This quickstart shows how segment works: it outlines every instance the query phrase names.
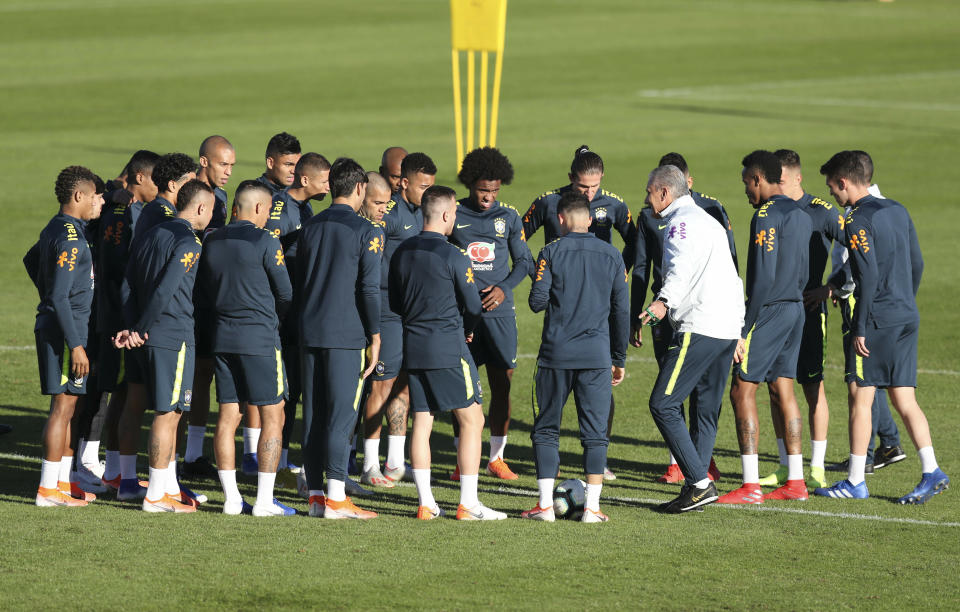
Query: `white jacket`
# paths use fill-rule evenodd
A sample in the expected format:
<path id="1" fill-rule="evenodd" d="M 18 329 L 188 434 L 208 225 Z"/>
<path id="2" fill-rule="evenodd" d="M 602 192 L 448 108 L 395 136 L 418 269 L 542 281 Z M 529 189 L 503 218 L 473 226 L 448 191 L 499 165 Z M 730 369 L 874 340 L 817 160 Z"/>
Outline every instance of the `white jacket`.
<path id="1" fill-rule="evenodd" d="M 662 265 L 663 283 L 658 297 L 664 299 L 668 305 L 668 315 L 673 326 L 678 332 L 691 332 L 718 339 L 739 339 L 745 313 L 743 285 L 732 260 L 725 230 L 716 220 L 698 206 L 689 195 L 679 197 L 662 211 L 660 216 L 665 222 Z"/>

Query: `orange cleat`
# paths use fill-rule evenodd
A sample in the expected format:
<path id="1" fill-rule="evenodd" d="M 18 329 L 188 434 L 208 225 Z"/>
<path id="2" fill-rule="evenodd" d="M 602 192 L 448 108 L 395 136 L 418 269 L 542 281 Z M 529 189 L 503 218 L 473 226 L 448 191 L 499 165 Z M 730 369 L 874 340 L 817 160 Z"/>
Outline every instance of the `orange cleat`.
<path id="1" fill-rule="evenodd" d="M 36 506 L 41 507 L 66 506 L 69 507 L 82 507 L 88 505 L 85 500 L 75 498 L 57 488 L 50 488 L 38 487 L 38 490 L 35 501 Z"/>
<path id="2" fill-rule="evenodd" d="M 151 500 L 145 497 L 142 504 L 142 508 L 145 512 L 158 513 L 191 513 L 196 512 L 196 507 L 191 505 L 181 503 L 178 499 L 166 493 L 164 496 L 157 500 Z"/>
<path id="3" fill-rule="evenodd" d="M 538 505 L 531 509 L 527 510 L 521 512 L 521 518 L 549 522 L 554 522 L 556 517 L 554 509 L 552 505 L 546 508 L 542 508 Z"/>
<path id="4" fill-rule="evenodd" d="M 343 501 L 337 502 L 325 497 L 325 505 L 323 518 L 330 519 L 358 519 L 365 520 L 375 518 L 379 515 L 375 512 L 364 510 L 356 506 L 352 501 L 350 497 L 346 497 Z"/>
<path id="5" fill-rule="evenodd" d="M 803 479 L 788 480 L 786 484 L 778 488 L 771 492 L 764 495 L 764 500 L 793 500 L 800 501 L 807 500 L 809 496 L 807 488 Z"/>
<path id="6" fill-rule="evenodd" d="M 417 513 L 417 520 L 431 520 L 444 517 L 445 513 L 442 509 L 438 507 L 437 511 L 435 512 L 430 508 L 426 506 L 419 506 Z"/>
<path id="7" fill-rule="evenodd" d="M 600 511 L 599 509 L 595 511 L 585 507 L 581 520 L 582 523 L 600 523 L 609 521 L 609 517 Z"/>
<path id="8" fill-rule="evenodd" d="M 486 469 L 488 474 L 497 478 L 504 480 L 515 480 L 519 478 L 519 476 L 511 470 L 502 458 L 497 458 L 497 459 L 489 463 Z"/>
<path id="9" fill-rule="evenodd" d="M 78 484 L 74 482 L 70 482 L 58 481 L 58 490 L 65 494 L 70 496 L 75 499 L 82 500 L 89 503 L 96 500 L 96 495 L 92 493 L 87 492 L 80 488 Z"/>
<path id="10" fill-rule="evenodd" d="M 326 502 L 325 494 L 310 496 L 308 500 L 309 510 L 309 516 L 314 517 L 323 517 L 325 512 Z"/>
<path id="11" fill-rule="evenodd" d="M 679 483 L 684 482 L 685 478 L 682 472 L 677 464 L 671 464 L 663 475 L 657 478 L 657 482 L 664 483 Z"/>
<path id="12" fill-rule="evenodd" d="M 713 458 L 711 458 L 710 464 L 708 470 L 708 478 L 713 481 L 719 481 L 721 477 L 721 473 L 719 471 Z"/>
<path id="13" fill-rule="evenodd" d="M 763 504 L 764 496 L 759 484 L 755 483 L 751 483 L 743 485 L 737 489 L 719 497 L 716 503 L 725 504 Z"/>

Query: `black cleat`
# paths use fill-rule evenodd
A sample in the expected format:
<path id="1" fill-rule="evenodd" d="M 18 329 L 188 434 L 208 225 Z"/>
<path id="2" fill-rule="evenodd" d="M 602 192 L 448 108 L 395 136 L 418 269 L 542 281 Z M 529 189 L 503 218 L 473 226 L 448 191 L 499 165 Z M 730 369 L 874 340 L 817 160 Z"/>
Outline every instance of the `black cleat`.
<path id="1" fill-rule="evenodd" d="M 845 461 L 833 464 L 828 468 L 830 471 L 839 472 L 849 472 L 849 459 L 845 460 Z M 874 463 L 866 463 L 864 471 L 865 474 L 874 474 L 875 468 Z"/>
<path id="2" fill-rule="evenodd" d="M 663 512 L 668 513 L 683 513 L 691 511 L 703 511 L 701 507 L 714 502 L 720 497 L 714 483 L 710 482 L 705 488 L 697 488 L 692 485 L 684 485 L 679 496 L 670 502 L 662 505 L 658 508 Z"/>
<path id="3" fill-rule="evenodd" d="M 899 444 L 895 446 L 882 446 L 877 449 L 874 454 L 874 469 L 879 469 L 905 459 L 906 455 L 903 449 Z"/>
<path id="4" fill-rule="evenodd" d="M 202 456 L 192 462 L 182 462 L 180 469 L 180 475 L 184 478 L 193 480 L 208 479 L 218 481 L 219 477 L 217 469 L 210 462 L 206 457 Z"/>

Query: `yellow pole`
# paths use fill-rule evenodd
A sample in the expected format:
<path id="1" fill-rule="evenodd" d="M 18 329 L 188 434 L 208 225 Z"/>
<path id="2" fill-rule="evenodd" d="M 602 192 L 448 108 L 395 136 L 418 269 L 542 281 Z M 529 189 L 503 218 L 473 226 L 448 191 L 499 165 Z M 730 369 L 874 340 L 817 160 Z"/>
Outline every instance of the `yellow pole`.
<path id="1" fill-rule="evenodd" d="M 457 158 L 457 167 L 459 170 L 459 165 L 464 157 L 462 127 L 461 87 L 459 57 L 459 53 L 455 48 L 452 53 L 453 87 L 456 138 Z"/>
<path id="2" fill-rule="evenodd" d="M 497 51 L 494 75 L 494 80 L 491 105 L 492 105 L 491 113 L 489 146 L 496 147 L 496 141 L 498 122 L 498 115 L 500 91 L 503 50 Z"/>
<path id="3" fill-rule="evenodd" d="M 488 75 L 488 52 L 482 50 L 481 55 L 481 74 L 480 97 L 479 124 L 479 131 L 478 146 L 487 146 L 487 134 L 486 130 L 487 124 L 487 107 Z"/>
<path id="4" fill-rule="evenodd" d="M 474 146 L 475 102 L 475 51 L 467 51 L 468 90 L 467 93 L 468 100 L 467 105 L 467 126 L 466 145 L 467 151 L 473 150 Z"/>

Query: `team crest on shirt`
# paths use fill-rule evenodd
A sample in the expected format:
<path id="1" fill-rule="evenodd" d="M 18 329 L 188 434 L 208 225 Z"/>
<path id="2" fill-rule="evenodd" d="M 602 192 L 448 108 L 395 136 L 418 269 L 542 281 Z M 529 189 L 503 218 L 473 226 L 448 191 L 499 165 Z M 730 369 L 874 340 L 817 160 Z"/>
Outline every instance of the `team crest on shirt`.
<path id="1" fill-rule="evenodd" d="M 184 391 L 184 403 L 186 406 L 190 406 L 192 399 L 192 389 L 188 389 Z"/>
<path id="2" fill-rule="evenodd" d="M 595 210 L 594 215 L 597 221 L 602 221 L 606 220 L 607 216 L 607 212 L 606 208 L 600 207 Z"/>
<path id="3" fill-rule="evenodd" d="M 384 374 L 385 370 L 385 365 L 383 361 L 378 360 L 378 361 L 375 367 L 375 372 L 378 376 L 382 376 Z"/>
<path id="4" fill-rule="evenodd" d="M 494 222 L 494 228 L 498 237 L 503 237 L 506 230 L 506 220 L 502 217 L 497 217 Z"/>

